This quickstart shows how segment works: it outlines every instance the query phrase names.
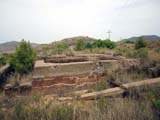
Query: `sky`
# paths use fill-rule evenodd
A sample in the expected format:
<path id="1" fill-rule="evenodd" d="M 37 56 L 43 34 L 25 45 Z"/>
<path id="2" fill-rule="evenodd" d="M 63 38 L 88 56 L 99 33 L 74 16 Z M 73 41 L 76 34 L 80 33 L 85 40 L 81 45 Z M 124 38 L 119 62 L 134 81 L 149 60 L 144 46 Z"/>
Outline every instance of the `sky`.
<path id="1" fill-rule="evenodd" d="M 0 43 L 10 41 L 19 41 L 22 39 L 29 40 L 36 43 L 48 43 L 70 37 L 79 36 L 87 36 L 99 39 L 104 39 L 108 38 L 107 30 L 111 30 L 111 39 L 117 41 L 121 39 L 128 38 L 133 36 L 148 35 L 160 35 L 160 0 L 0 0 Z"/>

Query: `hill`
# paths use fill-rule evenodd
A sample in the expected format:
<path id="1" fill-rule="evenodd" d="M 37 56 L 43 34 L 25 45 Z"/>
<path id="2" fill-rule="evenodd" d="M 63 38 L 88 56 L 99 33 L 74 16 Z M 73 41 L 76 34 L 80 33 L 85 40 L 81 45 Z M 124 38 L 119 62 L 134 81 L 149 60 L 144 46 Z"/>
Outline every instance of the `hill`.
<path id="1" fill-rule="evenodd" d="M 79 40 L 88 41 L 92 41 L 96 40 L 96 39 L 86 36 L 75 36 L 77 37 L 67 38 L 66 38 L 56 42 L 51 43 L 54 44 L 55 43 L 62 42 L 67 43 L 69 45 L 73 45 L 74 44 Z"/>
<path id="2" fill-rule="evenodd" d="M 141 36 L 133 37 L 125 39 L 126 40 L 130 41 L 134 41 L 138 39 L 140 37 L 141 37 L 145 40 L 155 41 L 160 40 L 160 37 L 156 35 L 145 35 Z"/>
<path id="3" fill-rule="evenodd" d="M 5 53 L 12 53 L 16 48 L 16 46 L 20 43 L 16 41 L 11 41 L 9 42 L 1 43 L 0 46 L 0 52 Z M 32 47 L 36 47 L 40 45 L 35 43 L 34 43 L 30 43 L 32 44 Z"/>

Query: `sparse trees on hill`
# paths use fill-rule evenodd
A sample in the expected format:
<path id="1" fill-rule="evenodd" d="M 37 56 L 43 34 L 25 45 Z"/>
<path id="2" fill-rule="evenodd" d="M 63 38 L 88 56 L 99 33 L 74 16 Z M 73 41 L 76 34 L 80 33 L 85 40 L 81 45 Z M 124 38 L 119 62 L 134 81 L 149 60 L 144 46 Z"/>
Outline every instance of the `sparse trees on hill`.
<path id="1" fill-rule="evenodd" d="M 27 73 L 31 71 L 33 70 L 31 69 L 33 69 L 36 57 L 35 51 L 33 49 L 29 41 L 28 42 L 23 39 L 19 44 L 19 45 L 16 49 L 15 53 L 11 56 L 10 62 L 11 68 L 12 66 L 14 70 L 19 73 Z"/>

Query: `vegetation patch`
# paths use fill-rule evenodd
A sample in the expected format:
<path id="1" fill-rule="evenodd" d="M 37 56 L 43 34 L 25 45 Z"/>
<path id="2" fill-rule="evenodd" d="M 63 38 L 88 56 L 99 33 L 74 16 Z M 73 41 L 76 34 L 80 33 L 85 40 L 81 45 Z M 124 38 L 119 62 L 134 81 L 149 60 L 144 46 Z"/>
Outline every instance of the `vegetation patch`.
<path id="1" fill-rule="evenodd" d="M 26 42 L 25 40 L 22 40 L 19 45 L 16 49 L 15 53 L 11 56 L 10 63 L 10 64 L 16 72 L 21 73 L 28 73 L 32 71 L 34 67 L 34 65 L 36 58 L 36 54 L 32 47 L 31 46 L 30 42 Z"/>
<path id="2" fill-rule="evenodd" d="M 86 42 L 82 40 L 81 40 L 77 41 L 77 42 L 75 46 L 75 50 L 79 51 L 84 49 L 88 49 L 101 48 L 106 48 L 113 49 L 115 46 L 115 42 L 114 42 L 110 40 L 98 40 L 91 42 Z"/>

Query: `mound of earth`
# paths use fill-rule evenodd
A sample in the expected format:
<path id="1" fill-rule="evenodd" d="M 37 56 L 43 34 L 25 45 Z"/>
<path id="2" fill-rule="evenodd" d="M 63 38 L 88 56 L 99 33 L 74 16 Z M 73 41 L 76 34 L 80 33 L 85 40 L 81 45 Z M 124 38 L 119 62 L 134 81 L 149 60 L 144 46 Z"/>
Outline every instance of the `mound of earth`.
<path id="1" fill-rule="evenodd" d="M 88 41 L 93 41 L 98 40 L 87 36 L 76 36 L 78 37 L 66 38 L 59 41 L 58 42 L 62 42 L 67 43 L 69 45 L 74 45 L 78 40 L 82 40 L 87 42 Z M 54 42 L 51 44 L 58 43 L 56 42 Z"/>

